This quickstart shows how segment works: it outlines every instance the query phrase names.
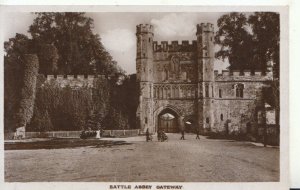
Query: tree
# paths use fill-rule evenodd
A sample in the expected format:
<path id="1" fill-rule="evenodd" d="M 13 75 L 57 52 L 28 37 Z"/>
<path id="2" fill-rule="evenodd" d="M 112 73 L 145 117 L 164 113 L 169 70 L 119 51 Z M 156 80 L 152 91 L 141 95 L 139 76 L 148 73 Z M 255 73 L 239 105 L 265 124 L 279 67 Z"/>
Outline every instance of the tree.
<path id="1" fill-rule="evenodd" d="M 257 60 L 259 65 L 260 65 L 263 72 L 266 72 L 267 70 L 268 63 L 273 62 L 274 64 L 274 70 L 275 78 L 279 78 L 279 49 L 280 35 L 280 31 L 279 14 L 270 12 L 257 12 L 252 15 L 250 15 L 248 21 L 252 29 L 253 33 L 253 40 L 255 44 L 254 55 L 259 58 Z"/>
<path id="2" fill-rule="evenodd" d="M 242 13 L 234 13 L 236 12 L 224 15 L 218 19 L 217 24 L 220 29 L 216 32 L 215 41 L 216 43 L 221 46 L 221 49 L 216 53 L 216 57 L 223 59 L 228 58 L 230 64 L 229 69 L 232 70 L 238 69 L 239 70 L 249 69 L 253 69 L 252 61 L 248 58 L 251 57 L 251 50 L 253 45 L 251 36 L 248 31 L 249 28 L 247 24 L 247 17 Z"/>
<path id="3" fill-rule="evenodd" d="M 224 59 L 228 58 L 230 64 L 229 69 L 237 69 L 242 71 L 245 69 L 260 70 L 265 73 L 270 62 L 274 63 L 273 69 L 275 78 L 279 78 L 279 32 L 280 28 L 279 23 L 279 16 L 277 13 L 265 12 L 257 12 L 247 17 L 242 13 L 232 13 L 224 15 L 218 19 L 218 25 L 219 29 L 216 34 L 216 43 L 221 46 L 221 50 L 216 53 L 216 57 Z"/>
<path id="4" fill-rule="evenodd" d="M 249 22 L 253 31 L 253 37 L 255 44 L 255 48 L 254 55 L 259 58 L 258 60 L 263 72 L 266 72 L 269 63 L 273 63 L 273 71 L 274 75 L 273 80 L 270 87 L 265 92 L 265 101 L 275 108 L 276 118 L 276 124 L 279 125 L 280 99 L 280 84 L 279 82 L 280 72 L 279 68 L 280 64 L 279 56 L 280 38 L 280 19 L 278 13 L 266 12 L 257 12 L 249 16 Z"/>
<path id="5" fill-rule="evenodd" d="M 38 53 L 40 68 L 39 72 L 45 74 L 56 74 L 57 68 L 57 61 L 59 57 L 57 50 L 57 48 L 52 44 L 42 44 L 44 45 L 40 45 L 40 47 Z"/>
<path id="6" fill-rule="evenodd" d="M 93 25 L 93 20 L 82 13 L 76 13 L 68 12 L 66 13 L 36 13 L 37 16 L 29 29 L 35 43 L 35 48 L 38 50 L 43 50 L 43 46 L 47 44 L 55 46 L 58 54 L 57 71 L 58 74 L 92 74 L 96 73 L 107 74 L 112 74 L 123 71 L 116 65 L 111 56 L 105 49 L 102 43 L 100 36 L 92 33 Z M 45 74 L 44 72 L 49 70 L 42 64 L 41 71 Z M 41 60 L 44 60 L 47 55 L 39 53 Z"/>
<path id="7" fill-rule="evenodd" d="M 20 80 L 24 75 L 24 55 L 30 53 L 32 49 L 32 41 L 26 36 L 22 34 L 17 33 L 14 38 L 11 38 L 7 41 L 4 44 L 5 53 L 4 58 L 4 116 L 5 130 L 13 130 L 15 126 L 15 114 L 18 110 L 21 97 L 21 90 L 24 84 L 22 80 Z"/>

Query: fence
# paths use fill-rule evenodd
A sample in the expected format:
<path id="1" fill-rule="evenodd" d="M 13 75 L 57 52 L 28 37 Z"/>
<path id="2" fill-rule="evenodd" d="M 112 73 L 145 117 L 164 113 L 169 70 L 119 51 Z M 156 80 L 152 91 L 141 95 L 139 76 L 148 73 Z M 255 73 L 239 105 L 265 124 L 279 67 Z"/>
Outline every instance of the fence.
<path id="1" fill-rule="evenodd" d="M 46 132 L 25 132 L 25 137 L 28 138 L 79 138 L 81 131 L 50 131 Z M 132 130 L 104 130 L 103 135 L 104 136 L 109 137 L 107 136 L 114 137 L 128 137 L 135 136 L 139 135 L 140 130 L 139 129 L 136 129 Z M 5 133 L 4 138 L 4 139 L 9 140 L 7 139 L 12 139 L 14 135 L 14 133 Z"/>

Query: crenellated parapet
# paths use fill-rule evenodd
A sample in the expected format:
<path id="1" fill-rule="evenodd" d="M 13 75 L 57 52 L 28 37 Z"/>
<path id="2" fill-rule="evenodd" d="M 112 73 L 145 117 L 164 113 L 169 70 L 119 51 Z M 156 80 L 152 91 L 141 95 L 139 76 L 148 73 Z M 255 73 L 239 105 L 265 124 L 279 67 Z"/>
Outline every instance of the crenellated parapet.
<path id="1" fill-rule="evenodd" d="M 64 87 L 68 86 L 72 88 L 89 87 L 91 88 L 94 87 L 94 81 L 97 79 L 104 80 L 108 80 L 112 77 L 111 76 L 99 75 L 48 75 L 47 74 L 45 83 L 54 83 L 60 86 L 60 87 Z"/>
<path id="2" fill-rule="evenodd" d="M 197 24 L 197 33 L 196 33 L 197 35 L 202 33 L 205 32 L 212 32 L 214 31 L 214 27 L 213 24 L 209 23 L 200 23 L 202 24 Z"/>
<path id="3" fill-rule="evenodd" d="M 268 72 L 264 74 L 260 71 L 256 71 L 252 73 L 250 70 L 247 70 L 243 72 L 237 71 L 239 70 L 234 70 L 230 72 L 229 70 L 222 70 L 222 72 L 220 74 L 219 72 L 215 70 L 214 73 L 215 77 L 215 81 L 269 81 L 273 79 L 273 74 L 272 72 Z"/>
<path id="4" fill-rule="evenodd" d="M 152 33 L 153 35 L 154 27 L 152 25 L 148 24 L 140 24 L 136 26 L 136 30 L 137 34 L 140 33 Z"/>
<path id="5" fill-rule="evenodd" d="M 154 41 L 153 44 L 153 51 L 156 52 L 187 52 L 196 51 L 197 45 L 197 41 L 195 40 L 191 41 L 185 40 L 183 41 L 160 41 L 162 42 Z"/>

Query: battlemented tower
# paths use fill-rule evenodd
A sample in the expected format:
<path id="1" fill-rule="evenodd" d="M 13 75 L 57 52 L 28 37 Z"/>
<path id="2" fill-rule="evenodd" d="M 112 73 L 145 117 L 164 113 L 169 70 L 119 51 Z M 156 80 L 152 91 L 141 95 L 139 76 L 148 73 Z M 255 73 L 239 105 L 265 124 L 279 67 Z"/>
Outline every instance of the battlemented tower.
<path id="1" fill-rule="evenodd" d="M 214 86 L 214 31 L 213 24 L 209 23 L 202 23 L 197 25 L 197 30 L 196 34 L 197 38 L 197 50 L 198 72 L 198 115 L 197 113 L 198 119 L 198 125 L 203 132 L 209 130 L 214 122 L 213 112 Z"/>
<path id="2" fill-rule="evenodd" d="M 141 24 L 136 26 L 137 47 L 136 64 L 137 76 L 137 80 L 139 87 L 140 91 L 139 102 L 140 102 L 137 113 L 138 121 L 140 126 L 143 131 L 147 130 L 147 128 L 152 129 L 154 124 L 153 121 L 153 117 L 151 113 L 153 113 L 153 82 L 153 26 L 148 24 Z"/>
<path id="3" fill-rule="evenodd" d="M 136 62 L 137 76 L 137 81 L 140 90 L 139 99 L 139 106 L 137 110 L 137 121 L 141 129 L 141 133 L 145 133 L 147 128 L 151 134 L 161 130 L 167 133 L 179 133 L 180 131 L 193 132 L 200 129 L 200 133 L 204 134 L 208 132 L 213 132 L 227 134 L 234 134 L 249 133 L 258 129 L 254 127 L 259 125 L 258 113 L 264 103 L 261 97 L 262 88 L 268 85 L 272 77 L 271 73 L 263 75 L 259 71 L 253 74 L 249 71 L 245 71 L 241 73 L 237 71 L 230 72 L 226 70 L 221 73 L 214 71 L 214 28 L 212 23 L 202 23 L 197 25 L 197 28 L 195 36 L 196 40 L 190 41 L 160 41 L 154 41 L 153 26 L 148 24 L 141 24 L 136 27 L 137 47 Z"/>

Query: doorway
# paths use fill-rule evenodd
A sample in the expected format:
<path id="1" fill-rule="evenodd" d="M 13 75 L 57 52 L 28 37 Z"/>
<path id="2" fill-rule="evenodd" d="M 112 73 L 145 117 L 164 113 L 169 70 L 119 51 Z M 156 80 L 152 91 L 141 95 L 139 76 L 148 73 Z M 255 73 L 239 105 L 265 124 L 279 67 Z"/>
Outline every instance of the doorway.
<path id="1" fill-rule="evenodd" d="M 158 131 L 163 131 L 167 133 L 178 133 L 179 131 L 178 120 L 178 116 L 176 112 L 171 109 L 167 108 L 162 111 L 161 112 L 158 116 Z"/>

